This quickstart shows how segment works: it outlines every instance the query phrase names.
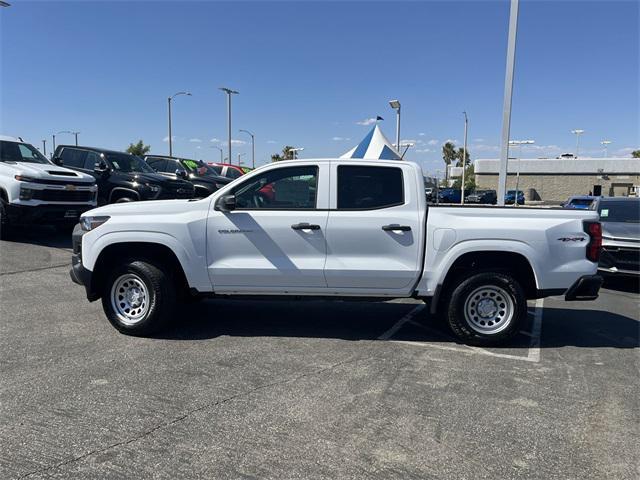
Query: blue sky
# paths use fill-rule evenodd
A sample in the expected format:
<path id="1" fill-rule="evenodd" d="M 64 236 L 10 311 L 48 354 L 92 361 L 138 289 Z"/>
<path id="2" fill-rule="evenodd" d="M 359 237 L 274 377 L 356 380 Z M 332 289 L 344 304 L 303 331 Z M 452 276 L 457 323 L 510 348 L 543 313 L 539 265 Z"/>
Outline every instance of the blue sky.
<path id="1" fill-rule="evenodd" d="M 432 172 L 441 167 L 440 147 L 446 139 L 462 142 L 464 109 L 469 113 L 471 158 L 497 157 L 500 134 L 509 5 L 508 1 L 280 2 L 120 2 L 31 2 L 15 0 L 10 8 L 0 10 L 0 132 L 25 138 L 40 147 L 43 137 L 51 148 L 51 134 L 63 130 L 79 130 L 81 144 L 121 149 L 141 137 L 157 153 L 167 153 L 167 96 L 188 89 L 194 96 L 176 98 L 173 110 L 174 154 L 218 160 L 219 152 L 210 146 L 222 146 L 226 137 L 226 103 L 220 85 L 241 91 L 234 99 L 234 154 L 245 153 L 244 162 L 250 161 L 250 138 L 236 131 L 241 128 L 256 132 L 256 163 L 263 163 L 286 144 L 305 147 L 302 157 L 333 156 L 347 151 L 367 133 L 366 119 L 380 115 L 386 119 L 380 126 L 392 141 L 395 135 L 395 117 L 387 101 L 398 97 L 403 104 L 402 138 L 416 143 L 407 156 Z M 521 1 L 511 139 L 535 139 L 536 145 L 524 153 L 534 157 L 576 150 L 572 129 L 582 128 L 581 153 L 599 155 L 602 139 L 610 139 L 609 153 L 625 155 L 639 146 L 639 5 L 637 1 Z M 62 134 L 57 142 L 72 142 L 72 136 Z"/>

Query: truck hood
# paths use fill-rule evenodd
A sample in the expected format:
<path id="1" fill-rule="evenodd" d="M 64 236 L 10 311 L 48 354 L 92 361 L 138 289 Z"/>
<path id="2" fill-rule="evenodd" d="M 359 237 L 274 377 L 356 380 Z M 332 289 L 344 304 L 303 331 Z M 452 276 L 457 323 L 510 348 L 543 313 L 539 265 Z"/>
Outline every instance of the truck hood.
<path id="1" fill-rule="evenodd" d="M 27 162 L 2 162 L 1 165 L 6 168 L 8 167 L 15 171 L 15 175 L 23 175 L 42 180 L 69 181 L 75 181 L 86 182 L 90 185 L 96 181 L 92 176 L 78 172 L 52 164 L 43 164 Z"/>
<path id="2" fill-rule="evenodd" d="M 206 199 L 200 200 L 176 199 L 171 200 L 154 200 L 109 204 L 86 212 L 83 216 L 111 216 L 115 217 L 124 216 L 149 216 L 182 213 L 195 206 L 194 204 L 201 202 L 206 202 L 210 201 Z"/>
<path id="3" fill-rule="evenodd" d="M 619 239 L 628 239 L 638 241 L 640 241 L 640 223 L 614 222 L 601 222 L 602 228 L 602 233 L 604 237 Z"/>

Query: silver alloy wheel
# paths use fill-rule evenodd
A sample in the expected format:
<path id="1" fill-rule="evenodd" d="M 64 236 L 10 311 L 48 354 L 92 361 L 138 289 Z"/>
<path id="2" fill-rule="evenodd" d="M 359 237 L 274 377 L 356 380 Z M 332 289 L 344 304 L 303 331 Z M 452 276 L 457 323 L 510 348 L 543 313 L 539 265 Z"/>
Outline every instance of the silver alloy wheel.
<path id="1" fill-rule="evenodd" d="M 136 324 L 144 318 L 149 309 L 149 297 L 147 288 L 141 278 L 135 274 L 131 273 L 127 273 L 119 277 L 115 280 L 111 289 L 111 305 L 118 318 L 123 324 L 131 326 Z"/>
<path id="2" fill-rule="evenodd" d="M 515 313 L 514 303 L 510 294 L 502 288 L 494 285 L 486 285 L 476 289 L 467 296 L 464 307 L 464 311 L 465 319 L 470 327 L 476 332 L 489 335 L 499 333 L 508 327 L 512 320 Z"/>

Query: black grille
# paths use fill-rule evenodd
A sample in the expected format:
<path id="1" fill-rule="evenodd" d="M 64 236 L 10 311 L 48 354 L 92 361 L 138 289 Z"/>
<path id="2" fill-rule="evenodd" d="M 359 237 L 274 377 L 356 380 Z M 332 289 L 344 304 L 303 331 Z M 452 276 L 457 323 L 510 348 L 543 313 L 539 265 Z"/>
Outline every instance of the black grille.
<path id="1" fill-rule="evenodd" d="M 182 183 L 173 184 L 163 185 L 159 198 L 174 199 L 185 199 L 192 198 L 194 194 L 194 189 L 193 185 L 189 184 Z"/>
<path id="2" fill-rule="evenodd" d="M 41 190 L 37 191 L 34 191 L 33 198 L 38 200 L 47 201 L 72 202 L 90 202 L 93 198 L 93 192 L 87 191 L 74 191 L 52 190 Z"/>

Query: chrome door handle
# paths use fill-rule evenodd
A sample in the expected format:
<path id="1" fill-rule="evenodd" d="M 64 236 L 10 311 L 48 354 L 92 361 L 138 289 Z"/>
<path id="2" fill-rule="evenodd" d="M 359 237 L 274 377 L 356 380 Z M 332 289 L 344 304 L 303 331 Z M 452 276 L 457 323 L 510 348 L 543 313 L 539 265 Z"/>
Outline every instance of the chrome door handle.
<path id="1" fill-rule="evenodd" d="M 291 228 L 295 230 L 320 230 L 320 226 L 315 224 L 303 223 L 299 223 L 297 224 L 291 225 Z"/>
<path id="2" fill-rule="evenodd" d="M 382 226 L 382 231 L 411 231 L 411 227 L 410 226 L 400 225 L 386 225 Z"/>

